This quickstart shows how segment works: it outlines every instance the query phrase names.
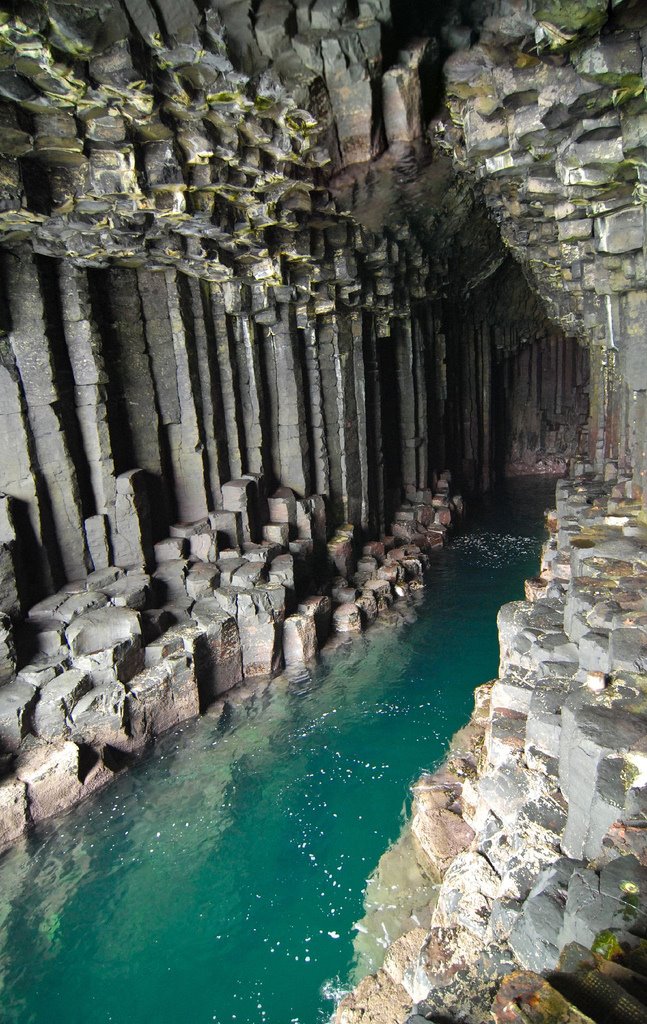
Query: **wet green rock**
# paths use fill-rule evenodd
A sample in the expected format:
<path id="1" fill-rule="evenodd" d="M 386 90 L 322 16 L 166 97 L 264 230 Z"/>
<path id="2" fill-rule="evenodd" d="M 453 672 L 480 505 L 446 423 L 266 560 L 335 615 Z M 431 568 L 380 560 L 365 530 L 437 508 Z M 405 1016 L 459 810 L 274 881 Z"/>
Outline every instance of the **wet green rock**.
<path id="1" fill-rule="evenodd" d="M 534 14 L 539 24 L 540 37 L 538 40 L 550 49 L 559 49 L 568 48 L 576 39 L 579 32 L 592 33 L 601 27 L 606 19 L 608 6 L 605 0 L 546 0 L 534 4 Z"/>

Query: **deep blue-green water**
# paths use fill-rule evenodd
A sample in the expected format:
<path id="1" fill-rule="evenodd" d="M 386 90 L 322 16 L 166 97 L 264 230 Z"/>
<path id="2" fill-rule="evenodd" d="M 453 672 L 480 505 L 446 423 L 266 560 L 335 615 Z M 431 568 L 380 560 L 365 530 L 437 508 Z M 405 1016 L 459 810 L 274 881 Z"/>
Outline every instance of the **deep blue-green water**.
<path id="1" fill-rule="evenodd" d="M 496 611 L 503 602 L 523 596 L 523 578 L 537 572 L 544 508 L 552 504 L 554 482 L 518 481 L 470 521 L 469 529 L 434 558 L 422 600 L 324 660 L 309 676 L 278 679 L 247 701 L 236 700 L 223 719 L 208 715 L 164 739 L 153 755 L 92 800 L 8 852 L 0 861 L 0 1020 L 5 1024 L 230 1024 L 315 1024 L 329 1019 L 352 966 L 353 923 L 361 917 L 364 882 L 388 844 L 399 835 L 410 782 L 441 760 L 449 738 L 470 716 L 473 687 L 497 675 Z"/>

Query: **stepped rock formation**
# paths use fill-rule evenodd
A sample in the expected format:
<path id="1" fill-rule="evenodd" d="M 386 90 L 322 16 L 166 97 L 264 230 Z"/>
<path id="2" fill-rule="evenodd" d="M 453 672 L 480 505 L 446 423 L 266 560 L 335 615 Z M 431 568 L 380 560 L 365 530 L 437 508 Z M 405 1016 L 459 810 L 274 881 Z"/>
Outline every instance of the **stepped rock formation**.
<path id="1" fill-rule="evenodd" d="M 526 601 L 504 607 L 499 615 L 500 677 L 478 690 L 474 717 L 452 743 L 446 764 L 414 786 L 413 818 L 403 841 L 413 848 L 422 876 L 439 884 L 435 898 L 419 916 L 430 925 L 403 931 L 386 953 L 383 966 L 343 1001 L 335 1017 L 339 1024 L 385 1021 L 615 1022 L 647 1019 L 647 980 L 639 941 L 645 939 L 645 710 L 647 637 L 644 631 L 647 537 L 645 525 L 645 436 L 644 121 L 646 109 L 643 52 L 646 13 L 643 4 L 591 3 L 492 4 L 474 47 L 451 55 L 445 66 L 448 111 L 432 127 L 485 202 L 503 238 L 552 321 L 579 338 L 590 354 L 589 420 L 569 482 L 559 484 L 540 576 L 526 584 Z"/>
<path id="2" fill-rule="evenodd" d="M 589 946 L 604 929 L 623 942 L 644 933 L 643 748 L 647 392 L 645 220 L 647 123 L 644 6 L 635 0 L 501 0 L 409 6 L 384 0 L 14 0 L 0 18 L 0 845 L 99 788 L 162 732 L 218 702 L 237 682 L 308 663 L 330 633 L 356 633 L 422 578 L 426 557 L 464 510 L 459 490 L 477 494 L 506 473 L 567 471 L 541 576 L 528 586 L 529 602 L 501 613 L 502 678 L 480 693 L 477 714 L 443 770 L 418 785 L 412 829 L 423 871 L 442 881 L 430 928 L 406 934 L 338 1012 L 339 1022 L 409 1019 L 485 1019 L 498 982 L 511 967 L 552 972 L 565 945 Z M 498 992 L 497 1020 L 520 1020 L 553 991 L 526 974 Z M 563 1019 L 587 1019 L 567 1003 Z"/>
<path id="3" fill-rule="evenodd" d="M 402 916 L 411 917 L 386 953 L 383 965 L 342 1002 L 335 1019 L 341 1024 L 376 1020 L 529 1021 L 616 1022 L 647 1019 L 647 975 L 643 958 L 647 923 L 644 894 L 647 877 L 644 825 L 647 808 L 645 744 L 647 736 L 645 596 L 647 592 L 647 531 L 628 479 L 609 483 L 585 474 L 557 485 L 557 510 L 549 515 L 550 538 L 544 547 L 540 577 L 526 583 L 526 600 L 505 605 L 499 613 L 500 677 L 477 689 L 473 719 L 453 738 L 446 763 L 414 784 L 413 816 L 402 839 L 384 858 L 387 862 L 405 850 L 425 879 L 424 898 Z M 619 967 L 629 949 L 637 952 L 630 972 Z M 415 916 L 429 925 L 412 927 Z"/>

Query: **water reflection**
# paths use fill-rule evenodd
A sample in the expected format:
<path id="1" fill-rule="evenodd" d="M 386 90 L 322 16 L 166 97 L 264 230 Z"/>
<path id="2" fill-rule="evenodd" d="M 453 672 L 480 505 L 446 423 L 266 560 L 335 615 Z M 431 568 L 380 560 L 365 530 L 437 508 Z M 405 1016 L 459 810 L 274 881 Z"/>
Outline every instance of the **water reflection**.
<path id="1" fill-rule="evenodd" d="M 12 849 L 0 862 L 0 997 L 6 1024 L 67 1023 L 170 1024 L 190 1016 L 191 1022 L 313 1024 L 331 1015 L 330 996 L 346 983 L 353 965 L 353 923 L 361 918 L 364 883 L 385 849 L 399 834 L 410 781 L 440 760 L 448 738 L 467 719 L 473 686 L 494 674 L 497 658 L 495 612 L 501 601 L 522 595 L 522 578 L 536 570 L 542 501 L 535 488 L 524 515 L 518 491 L 513 503 L 519 528 L 513 533 L 510 506 L 500 503 L 451 548 L 435 557 L 424 596 L 400 609 L 365 636 L 344 644 L 310 673 L 287 674 L 260 689 L 241 691 L 211 713 L 164 738 L 152 756 L 87 803 Z"/>

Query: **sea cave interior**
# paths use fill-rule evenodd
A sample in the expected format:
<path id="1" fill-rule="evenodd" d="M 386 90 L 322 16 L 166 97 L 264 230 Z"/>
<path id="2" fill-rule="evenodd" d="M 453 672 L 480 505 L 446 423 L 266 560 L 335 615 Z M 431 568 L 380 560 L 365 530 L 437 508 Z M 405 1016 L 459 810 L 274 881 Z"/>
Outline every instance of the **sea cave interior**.
<path id="1" fill-rule="evenodd" d="M 647 1021 L 647 122 L 647 3 L 633 0 L 8 0 L 0 5 L 0 1010 L 7 1024 L 230 1022 L 241 1024 L 483 1024 L 612 1024 Z"/>

